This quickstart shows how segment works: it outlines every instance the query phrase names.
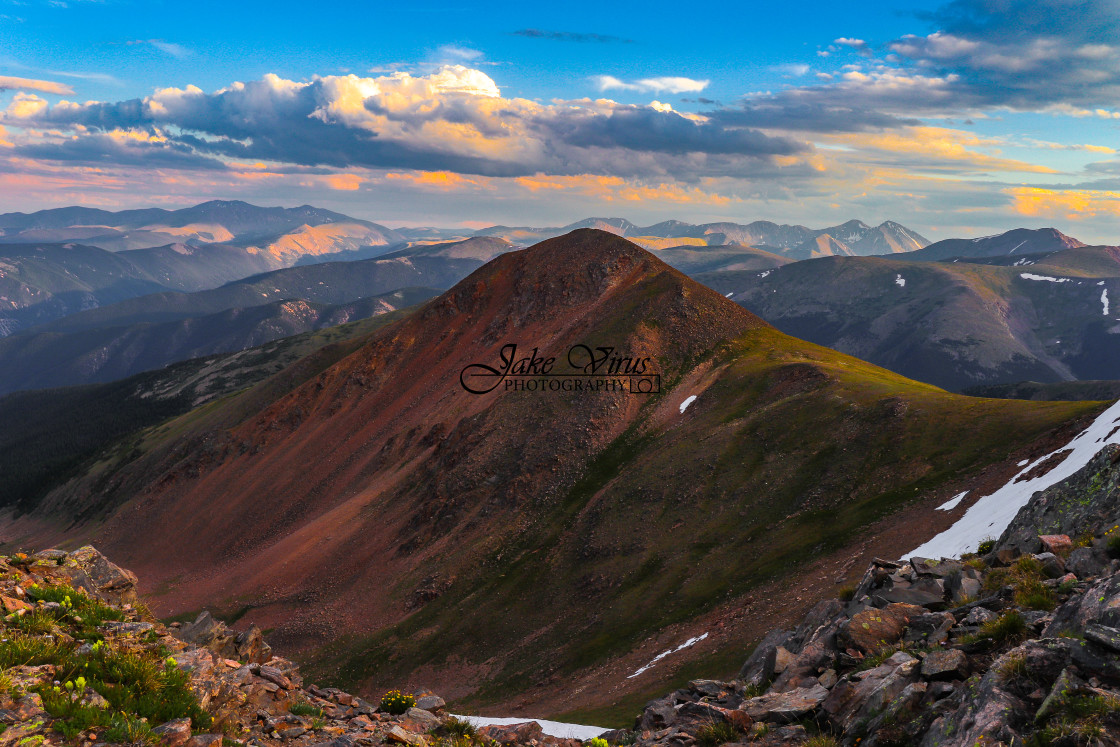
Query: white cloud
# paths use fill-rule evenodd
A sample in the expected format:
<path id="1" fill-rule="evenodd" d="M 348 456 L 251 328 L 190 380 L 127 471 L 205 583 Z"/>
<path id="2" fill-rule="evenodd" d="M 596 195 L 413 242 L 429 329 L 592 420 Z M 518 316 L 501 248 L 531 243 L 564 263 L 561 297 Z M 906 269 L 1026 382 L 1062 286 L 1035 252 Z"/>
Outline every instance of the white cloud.
<path id="1" fill-rule="evenodd" d="M 0 90 L 32 90 L 45 93 L 61 95 L 73 93 L 73 89 L 67 85 L 51 81 L 32 79 L 10 76 L 0 76 Z"/>
<path id="2" fill-rule="evenodd" d="M 593 81 L 600 91 L 605 91 L 613 89 L 649 93 L 659 93 L 664 92 L 677 94 L 682 93 L 694 93 L 702 91 L 709 85 L 710 80 L 698 80 L 676 76 L 670 76 L 640 79 L 632 82 L 626 82 L 616 77 L 607 75 L 592 76 Z"/>

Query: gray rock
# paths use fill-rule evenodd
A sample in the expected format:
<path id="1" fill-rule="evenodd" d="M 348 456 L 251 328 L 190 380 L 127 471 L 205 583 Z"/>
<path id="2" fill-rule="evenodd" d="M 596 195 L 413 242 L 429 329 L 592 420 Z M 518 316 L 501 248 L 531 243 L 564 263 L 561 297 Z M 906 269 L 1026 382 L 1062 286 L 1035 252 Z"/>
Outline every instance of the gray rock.
<path id="1" fill-rule="evenodd" d="M 1080 547 L 1073 550 L 1066 561 L 1066 569 L 1075 574 L 1080 580 L 1100 575 L 1107 564 L 1107 559 L 1101 551 L 1091 547 Z"/>
<path id="2" fill-rule="evenodd" d="M 955 619 L 949 612 L 936 612 L 917 616 L 910 620 L 903 637 L 903 642 L 926 646 L 934 646 L 948 640 L 950 630 L 956 623 Z"/>
<path id="3" fill-rule="evenodd" d="M 769 632 L 756 647 L 743 665 L 737 678 L 749 687 L 762 687 L 771 681 L 775 673 L 776 649 L 784 643 L 790 636 L 790 632 L 776 629 Z"/>
<path id="4" fill-rule="evenodd" d="M 152 733 L 164 747 L 180 747 L 186 744 L 191 737 L 191 721 L 188 717 L 167 722 L 152 729 Z"/>
<path id="5" fill-rule="evenodd" d="M 882 711 L 909 685 L 918 681 L 919 661 L 905 652 L 897 652 L 881 665 L 869 670 L 851 675 L 837 683 L 822 706 L 822 713 L 835 728 L 847 734 L 853 732 L 861 721 L 865 722 Z"/>
<path id="6" fill-rule="evenodd" d="M 1066 573 L 1065 562 L 1058 556 L 1049 552 L 1037 554 L 1033 557 L 1042 564 L 1044 573 L 1050 578 L 1059 578 Z"/>
<path id="7" fill-rule="evenodd" d="M 1037 494 L 1018 512 L 997 543 L 997 548 L 1016 549 L 1024 553 L 1037 553 L 1043 548 L 1038 536 L 1063 534 L 1077 536 L 1086 531 L 1097 534 L 1120 523 L 1120 445 L 1107 445 L 1098 452 L 1088 464 L 1065 480 Z"/>
<path id="8" fill-rule="evenodd" d="M 798 721 L 812 714 L 829 695 L 829 691 L 818 683 L 811 687 L 799 688 L 786 692 L 773 692 L 745 701 L 740 708 L 748 714 L 753 720 L 786 723 Z"/>
<path id="9" fill-rule="evenodd" d="M 968 658 L 963 651 L 955 649 L 931 652 L 922 660 L 921 673 L 924 678 L 933 681 L 947 681 L 963 679 L 968 676 L 969 665 Z"/>
<path id="10" fill-rule="evenodd" d="M 435 695 L 425 695 L 417 699 L 416 704 L 417 708 L 433 712 L 443 709 L 446 705 L 444 699 Z"/>
<path id="11" fill-rule="evenodd" d="M 1115 652 L 1120 652 L 1120 631 L 1116 628 L 1093 624 L 1089 624 L 1084 631 L 1085 638 L 1109 649 Z"/>

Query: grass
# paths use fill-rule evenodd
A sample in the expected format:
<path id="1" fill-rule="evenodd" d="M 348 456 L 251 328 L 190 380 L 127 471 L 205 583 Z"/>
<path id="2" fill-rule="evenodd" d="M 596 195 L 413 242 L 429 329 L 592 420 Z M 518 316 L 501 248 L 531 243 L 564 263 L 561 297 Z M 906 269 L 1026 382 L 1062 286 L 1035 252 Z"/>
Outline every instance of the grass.
<path id="1" fill-rule="evenodd" d="M 189 675 L 157 650 L 147 649 L 134 652 L 118 650 L 97 639 L 87 653 L 77 653 L 79 640 L 93 638 L 94 626 L 108 620 L 121 620 L 123 613 L 67 586 L 31 586 L 27 589 L 31 597 L 60 604 L 54 611 L 38 610 L 15 618 L 16 629 L 7 629 L 5 638 L 0 641 L 0 668 L 54 664 L 59 685 L 43 685 L 32 688 L 42 699 L 45 710 L 55 719 L 53 727 L 69 740 L 91 727 L 104 727 L 119 734 L 134 734 L 136 739 L 111 741 L 146 742 L 146 724 L 157 724 L 188 716 L 196 729 L 208 728 L 212 722 L 211 716 L 202 708 L 189 686 Z M 108 702 L 108 707 L 102 708 L 84 702 L 89 689 Z M 48 638 L 38 634 L 49 631 L 56 634 Z"/>
<path id="2" fill-rule="evenodd" d="M 1017 642 L 1025 636 L 1027 629 L 1026 621 L 1018 611 L 1011 611 L 999 617 L 982 624 L 976 634 L 964 637 L 961 642 L 970 643 L 982 641 L 990 641 L 1000 644 L 1005 644 Z"/>
<path id="3" fill-rule="evenodd" d="M 695 735 L 696 745 L 700 747 L 715 747 L 740 740 L 741 733 L 730 724 L 726 722 L 719 722 L 706 725 L 700 728 Z"/>
<path id="4" fill-rule="evenodd" d="M 293 715 L 302 716 L 322 717 L 324 713 L 322 709 L 306 702 L 296 702 L 291 705 L 289 710 Z"/>
<path id="5" fill-rule="evenodd" d="M 1099 739 L 1107 734 L 1115 734 L 1120 724 L 1120 699 L 1096 695 L 1086 695 L 1081 694 L 1063 698 L 1058 708 L 1041 728 L 1028 742 L 1028 747 L 1049 747 L 1054 744 L 1094 745 L 1099 743 Z"/>
<path id="6" fill-rule="evenodd" d="M 1028 609 L 1048 611 L 1054 609 L 1058 601 L 1054 590 L 1045 584 L 1046 576 L 1041 563 L 1031 556 L 1025 555 L 1019 558 L 1010 566 L 989 571 L 984 580 L 984 590 L 992 594 L 1005 586 L 1011 586 L 1014 591 L 1014 600 L 1017 605 Z"/>

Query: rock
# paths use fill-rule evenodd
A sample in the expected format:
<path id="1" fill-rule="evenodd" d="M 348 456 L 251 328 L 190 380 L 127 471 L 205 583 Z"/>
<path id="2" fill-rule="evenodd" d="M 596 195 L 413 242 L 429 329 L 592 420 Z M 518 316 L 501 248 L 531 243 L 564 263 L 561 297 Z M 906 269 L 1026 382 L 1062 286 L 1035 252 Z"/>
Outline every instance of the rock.
<path id="1" fill-rule="evenodd" d="M 1039 535 L 1058 535 L 1075 536 L 1087 531 L 1098 534 L 1120 523 L 1120 461 L 1116 460 L 1120 452 L 1120 446 L 1112 444 L 1104 447 L 1082 468 L 1068 478 L 1037 494 L 1019 511 L 998 540 L 997 547 L 1018 550 L 1025 553 L 1036 553 L 1044 548 Z"/>
<path id="2" fill-rule="evenodd" d="M 1034 558 L 1042 564 L 1044 573 L 1050 578 L 1058 578 L 1065 574 L 1065 565 L 1063 559 L 1053 553 L 1047 552 L 1034 555 Z"/>
<path id="3" fill-rule="evenodd" d="M 259 676 L 273 683 L 279 687 L 287 690 L 292 688 L 292 683 L 289 678 L 284 675 L 280 670 L 275 667 L 266 665 L 260 667 Z"/>
<path id="4" fill-rule="evenodd" d="M 813 637 L 805 643 L 800 652 L 784 668 L 774 681 L 771 687 L 772 691 L 783 692 L 799 688 L 811 687 L 818 684 L 817 679 L 820 672 L 833 666 L 836 660 L 837 648 L 836 642 L 841 620 L 836 620 L 817 629 Z"/>
<path id="5" fill-rule="evenodd" d="M 949 632 L 956 623 L 954 616 L 947 612 L 935 612 L 920 615 L 910 620 L 903 637 L 903 641 L 926 647 L 938 645 L 949 639 Z"/>
<path id="6" fill-rule="evenodd" d="M 431 712 L 442 710 L 446 705 L 444 699 L 436 695 L 425 695 L 417 698 L 416 703 L 416 707 Z"/>
<path id="7" fill-rule="evenodd" d="M 784 672 L 796 658 L 795 655 L 782 646 L 778 646 L 775 650 L 773 670 L 773 674 L 780 674 Z"/>
<path id="8" fill-rule="evenodd" d="M 799 654 L 808 642 L 819 636 L 819 631 L 833 622 L 844 612 L 845 604 L 837 599 L 829 599 L 818 603 L 812 607 L 783 644 L 791 653 Z"/>
<path id="9" fill-rule="evenodd" d="M 385 735 L 386 741 L 409 745 L 412 747 L 426 747 L 427 741 L 424 737 L 405 730 L 399 726 L 393 725 Z"/>
<path id="10" fill-rule="evenodd" d="M 962 651 L 953 649 L 942 651 L 935 651 L 926 655 L 921 664 L 921 674 L 925 679 L 933 681 L 965 679 L 968 675 L 969 665 L 968 658 Z"/>
<path id="11" fill-rule="evenodd" d="M 945 578 L 962 572 L 964 566 L 959 560 L 946 559 L 929 559 L 917 557 L 912 557 L 909 562 L 914 572 L 920 576 L 930 576 L 940 578 Z"/>
<path id="12" fill-rule="evenodd" d="M 871 597 L 876 606 L 885 606 L 891 603 L 902 603 L 922 606 L 932 609 L 940 609 L 944 608 L 945 588 L 945 580 L 938 578 L 922 577 L 913 582 L 897 579 L 893 575 L 884 588 L 873 592 Z"/>
<path id="13" fill-rule="evenodd" d="M 852 732 L 859 721 L 877 715 L 909 685 L 918 681 L 919 661 L 905 652 L 897 652 L 882 664 L 869 670 L 852 675 L 838 682 L 822 705 L 822 711 L 832 725 L 844 733 Z"/>
<path id="14" fill-rule="evenodd" d="M 855 648 L 867 654 L 872 654 L 878 651 L 885 645 L 899 641 L 911 619 L 926 613 L 925 609 L 915 605 L 899 603 L 893 603 L 880 610 L 870 609 L 859 612 L 840 627 L 840 638 L 845 647 Z"/>
<path id="15" fill-rule="evenodd" d="M 1084 633 L 1086 640 L 1090 640 L 1115 652 L 1120 652 L 1120 631 L 1116 628 L 1093 624 L 1089 624 L 1085 629 Z"/>
<path id="16" fill-rule="evenodd" d="M 976 607 L 968 612 L 961 621 L 961 625 L 978 626 L 991 620 L 995 619 L 998 615 L 987 608 L 981 607 Z"/>
<path id="17" fill-rule="evenodd" d="M 502 726 L 492 725 L 478 728 L 478 732 L 482 735 L 490 738 L 502 744 L 524 744 L 532 740 L 541 740 L 543 736 L 543 731 L 540 725 L 534 721 L 524 723 Z"/>
<path id="18" fill-rule="evenodd" d="M 837 672 L 833 669 L 828 669 L 818 677 L 818 682 L 827 689 L 831 689 L 836 684 L 838 680 Z"/>
<path id="19" fill-rule="evenodd" d="M 435 716 L 426 710 L 415 707 L 410 707 L 403 716 L 402 725 L 412 731 L 420 733 L 425 733 L 441 724 L 440 719 Z"/>
<path id="20" fill-rule="evenodd" d="M 1120 628 L 1120 575 L 1102 578 L 1084 593 L 1071 599 L 1055 610 L 1054 617 L 1043 632 L 1043 637 L 1053 637 L 1064 631 L 1075 631 L 1084 630 L 1090 623 Z"/>
<path id="21" fill-rule="evenodd" d="M 115 565 L 92 546 L 85 546 L 66 557 L 59 569 L 69 580 L 71 585 L 85 591 L 90 595 L 103 601 L 121 606 L 138 602 L 135 588 L 138 580 L 134 574 Z"/>
<path id="22" fill-rule="evenodd" d="M 164 747 L 180 747 L 188 742 L 192 736 L 191 729 L 191 721 L 188 717 L 167 722 L 152 729 L 152 733 Z"/>
<path id="23" fill-rule="evenodd" d="M 639 731 L 655 731 L 663 729 L 675 723 L 678 715 L 671 696 L 651 701 L 647 704 L 637 722 L 636 727 Z"/>
<path id="24" fill-rule="evenodd" d="M 1051 535 L 1039 535 L 1039 541 L 1046 552 L 1061 556 L 1070 552 L 1073 548 L 1073 543 L 1070 537 L 1064 534 L 1055 534 Z"/>
<path id="25" fill-rule="evenodd" d="M 737 677 L 749 687 L 762 687 L 771 681 L 775 673 L 776 649 L 784 643 L 790 636 L 790 632 L 776 629 L 769 632 L 759 643 L 743 665 Z"/>
<path id="26" fill-rule="evenodd" d="M 745 701 L 740 708 L 754 721 L 768 721 L 782 723 L 788 723 L 800 720 L 813 713 L 828 696 L 829 691 L 818 683 L 812 687 L 795 689 L 787 692 L 779 693 L 773 692 Z"/>
<path id="27" fill-rule="evenodd" d="M 6 612 L 29 611 L 34 609 L 32 605 L 22 600 L 7 596 L 0 595 L 0 603 Z"/>
<path id="28" fill-rule="evenodd" d="M 1106 559 L 1100 551 L 1090 547 L 1081 547 L 1073 550 L 1066 561 L 1066 569 L 1082 579 L 1098 576 L 1107 564 Z"/>
<path id="29" fill-rule="evenodd" d="M 186 747 L 221 747 L 223 738 L 222 734 L 201 734 L 190 737 L 192 738 L 186 743 Z"/>

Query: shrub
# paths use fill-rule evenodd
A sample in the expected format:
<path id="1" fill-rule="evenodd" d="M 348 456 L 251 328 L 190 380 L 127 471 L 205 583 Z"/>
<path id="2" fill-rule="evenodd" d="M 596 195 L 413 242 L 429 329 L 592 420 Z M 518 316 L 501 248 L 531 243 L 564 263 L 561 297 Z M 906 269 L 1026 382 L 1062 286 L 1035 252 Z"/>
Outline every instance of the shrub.
<path id="1" fill-rule="evenodd" d="M 1031 578 L 1023 581 L 1016 585 L 1014 600 L 1018 605 L 1027 609 L 1048 611 L 1053 610 L 1057 603 L 1057 599 L 1054 591 L 1040 580 Z"/>
<path id="2" fill-rule="evenodd" d="M 154 745 L 159 741 L 152 733 L 150 725 L 142 719 L 132 718 L 125 714 L 117 714 L 112 720 L 104 736 L 105 740 L 112 743 L 135 745 Z"/>
<path id="3" fill-rule="evenodd" d="M 296 702 L 291 705 L 289 710 L 293 715 L 302 716 L 309 716 L 318 717 L 323 715 L 322 709 L 306 702 Z"/>
<path id="4" fill-rule="evenodd" d="M 816 735 L 804 743 L 802 747 L 839 747 L 839 742 L 835 737 L 828 735 Z"/>
<path id="5" fill-rule="evenodd" d="M 997 541 L 995 538 L 988 537 L 981 541 L 978 547 L 977 554 L 983 556 L 993 551 Z"/>
<path id="6" fill-rule="evenodd" d="M 1120 557 L 1120 535 L 1113 535 L 1108 537 L 1105 544 L 1105 550 L 1109 557 L 1115 559 Z"/>
<path id="7" fill-rule="evenodd" d="M 398 690 L 392 690 L 384 694 L 380 702 L 380 709 L 383 711 L 392 715 L 399 715 L 404 713 L 410 708 L 415 706 L 415 698 L 411 695 L 404 695 Z"/>
<path id="8" fill-rule="evenodd" d="M 451 717 L 444 722 L 444 726 L 453 737 L 472 740 L 476 739 L 478 735 L 475 726 L 468 720 L 455 717 Z"/>
<path id="9" fill-rule="evenodd" d="M 1019 612 L 1013 611 L 1004 614 L 997 618 L 982 624 L 976 636 L 977 640 L 990 640 L 1000 643 L 1007 643 L 1021 639 L 1025 633 L 1027 628 L 1025 620 Z"/>
<path id="10" fill-rule="evenodd" d="M 696 735 L 696 744 L 700 747 L 717 747 L 724 744 L 737 741 L 739 737 L 739 733 L 732 725 L 725 722 L 709 724 L 699 729 Z"/>
<path id="11" fill-rule="evenodd" d="M 595 737 L 587 741 L 588 747 L 609 747 L 607 740 L 600 737 Z"/>
<path id="12" fill-rule="evenodd" d="M 855 586 L 849 585 L 845 585 L 838 590 L 838 598 L 842 601 L 851 601 L 854 597 L 856 589 Z"/>

